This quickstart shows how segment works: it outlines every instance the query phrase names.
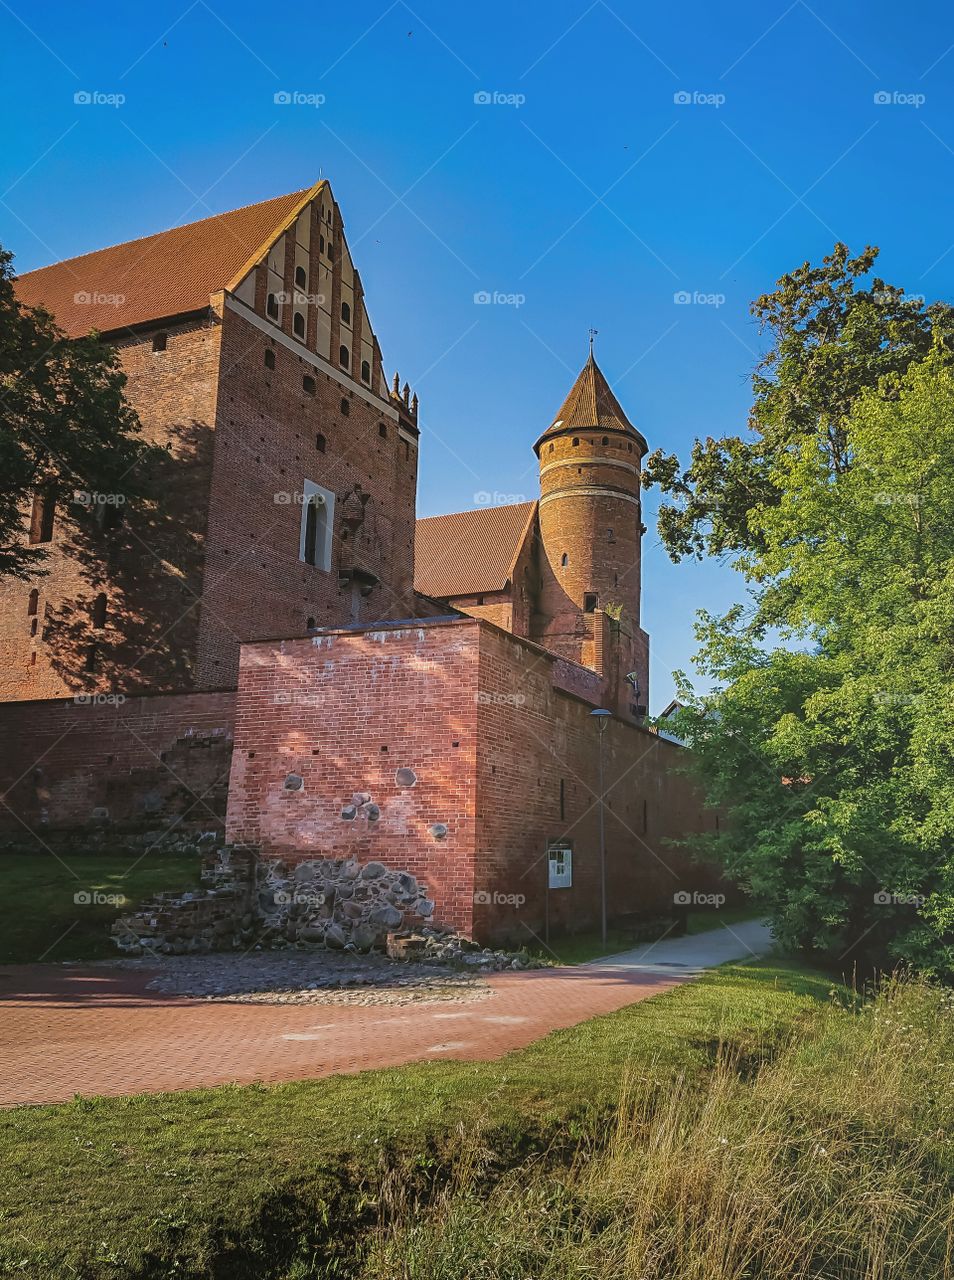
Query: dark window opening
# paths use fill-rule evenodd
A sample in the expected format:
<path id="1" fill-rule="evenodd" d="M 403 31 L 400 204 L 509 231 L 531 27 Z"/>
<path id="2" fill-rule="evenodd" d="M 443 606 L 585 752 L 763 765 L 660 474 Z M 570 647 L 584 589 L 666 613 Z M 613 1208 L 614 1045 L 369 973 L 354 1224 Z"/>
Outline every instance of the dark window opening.
<path id="1" fill-rule="evenodd" d="M 97 648 L 95 644 L 90 644 L 86 649 L 84 664 L 84 671 L 91 672 L 96 669 L 97 652 Z"/>
<path id="2" fill-rule="evenodd" d="M 152 352 L 157 353 L 164 352 L 167 348 L 167 334 L 163 332 L 154 335 L 152 341 Z"/>
<path id="3" fill-rule="evenodd" d="M 31 667 L 36 665 L 36 652 L 35 650 L 31 652 L 30 663 Z"/>
<path id="4" fill-rule="evenodd" d="M 304 314 L 300 312 L 295 312 L 293 319 L 293 331 L 296 337 L 305 338 L 306 326 Z"/>
<path id="5" fill-rule="evenodd" d="M 316 436 L 316 450 L 321 453 L 326 453 L 326 439 L 324 435 L 319 432 Z"/>
<path id="6" fill-rule="evenodd" d="M 104 532 L 110 532 L 121 526 L 124 520 L 123 508 L 115 504 L 109 505 L 103 505 L 99 506 L 96 516 L 100 529 Z"/>
<path id="7" fill-rule="evenodd" d="M 339 362 L 342 367 L 347 368 L 349 367 L 350 359 L 350 354 L 348 349 L 345 345 L 341 345 L 339 349 Z"/>
<path id="8" fill-rule="evenodd" d="M 267 298 L 266 311 L 268 317 L 275 320 L 279 318 L 280 311 L 277 296 L 273 293 L 269 293 Z"/>
<path id="9" fill-rule="evenodd" d="M 609 439 L 607 436 L 603 436 L 602 439 L 601 444 L 605 447 L 609 445 Z"/>
<path id="10" fill-rule="evenodd" d="M 302 381 L 302 387 L 305 392 L 310 395 L 315 395 L 316 391 L 316 382 L 315 378 L 309 375 L 304 375 Z"/>
<path id="11" fill-rule="evenodd" d="M 579 438 L 573 438 L 572 441 L 572 446 L 574 447 L 578 447 L 580 443 L 580 442 Z"/>
<path id="12" fill-rule="evenodd" d="M 304 557 L 306 563 L 312 566 L 316 565 L 317 533 L 318 522 L 317 517 L 317 509 L 313 501 L 309 501 L 306 513 L 306 523 Z"/>
<path id="13" fill-rule="evenodd" d="M 583 597 L 583 611 L 590 614 L 596 610 L 598 602 L 598 597 L 596 593 L 586 592 Z"/>
<path id="14" fill-rule="evenodd" d="M 264 353 L 264 363 L 266 368 L 273 370 L 276 365 L 276 358 L 274 350 L 268 349 Z"/>
<path id="15" fill-rule="evenodd" d="M 319 242 L 320 252 L 325 252 L 325 239 L 322 233 L 319 238 Z"/>
<path id="16" fill-rule="evenodd" d="M 351 308 L 349 303 L 345 301 L 342 301 L 341 306 L 341 318 L 343 322 L 351 324 Z"/>
<path id="17" fill-rule="evenodd" d="M 371 366 L 369 361 L 363 360 L 361 366 L 361 377 L 364 382 L 370 383 L 371 379 Z"/>
<path id="18" fill-rule="evenodd" d="M 306 629 L 309 630 L 315 629 L 316 623 L 314 616 L 309 616 L 306 621 Z"/>
<path id="19" fill-rule="evenodd" d="M 297 266 L 295 272 L 295 285 L 301 288 L 305 288 L 307 284 L 307 275 L 304 266 Z"/>
<path id="20" fill-rule="evenodd" d="M 551 442 L 549 446 L 549 452 L 554 452 L 554 447 L 555 449 L 554 443 Z"/>
<path id="21" fill-rule="evenodd" d="M 28 599 L 28 605 L 27 616 L 37 616 L 39 595 L 38 589 L 35 588 L 30 591 Z"/>
<path id="22" fill-rule="evenodd" d="M 648 830 L 648 807 L 647 800 L 644 798 L 642 802 L 642 834 L 647 834 Z"/>
<path id="23" fill-rule="evenodd" d="M 31 621 L 30 633 L 31 637 L 36 636 L 38 629 L 38 618 L 34 617 Z"/>
<path id="24" fill-rule="evenodd" d="M 350 401 L 346 398 L 342 398 L 340 405 L 340 410 L 343 416 L 350 416 Z"/>
<path id="25" fill-rule="evenodd" d="M 92 624 L 94 628 L 101 628 L 105 626 L 107 610 L 107 597 L 105 593 L 100 593 L 95 600 L 92 611 Z"/>
<path id="26" fill-rule="evenodd" d="M 561 557 L 561 567 L 566 568 L 568 565 L 568 554 L 564 552 Z"/>
<path id="27" fill-rule="evenodd" d="M 40 543 L 52 541 L 55 511 L 55 500 L 53 494 L 48 490 L 42 490 L 34 494 L 29 536 L 29 543 Z"/>
<path id="28" fill-rule="evenodd" d="M 387 439 L 387 428 L 386 424 L 382 422 L 378 425 L 379 437 Z"/>

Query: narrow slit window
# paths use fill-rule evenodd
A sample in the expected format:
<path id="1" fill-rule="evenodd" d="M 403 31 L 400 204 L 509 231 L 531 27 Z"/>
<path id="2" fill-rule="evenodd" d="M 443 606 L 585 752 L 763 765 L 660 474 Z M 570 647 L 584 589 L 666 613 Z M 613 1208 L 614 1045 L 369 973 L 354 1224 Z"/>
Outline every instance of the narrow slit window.
<path id="1" fill-rule="evenodd" d="M 99 593 L 95 599 L 92 611 L 92 626 L 97 629 L 104 627 L 106 622 L 107 608 L 107 597 L 105 593 Z"/>
<path id="2" fill-rule="evenodd" d="M 53 536 L 55 510 L 55 500 L 51 490 L 39 490 L 34 495 L 30 526 L 29 541 L 32 544 L 50 542 Z"/>
<path id="3" fill-rule="evenodd" d="M 348 348 L 342 344 L 339 348 L 339 363 L 344 368 L 348 368 L 350 364 L 350 354 Z"/>
<path id="4" fill-rule="evenodd" d="M 369 361 L 363 360 L 361 366 L 361 377 L 363 382 L 370 384 L 371 378 L 371 366 Z"/>

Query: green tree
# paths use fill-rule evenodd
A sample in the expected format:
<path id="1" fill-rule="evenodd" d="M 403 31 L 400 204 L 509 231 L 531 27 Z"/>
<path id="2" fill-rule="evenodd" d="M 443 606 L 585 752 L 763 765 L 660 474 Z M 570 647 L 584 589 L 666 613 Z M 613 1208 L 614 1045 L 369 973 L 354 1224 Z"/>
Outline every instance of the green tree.
<path id="1" fill-rule="evenodd" d="M 143 469 L 140 465 L 149 451 L 138 438 L 139 421 L 124 395 L 125 380 L 116 352 L 94 336 L 68 339 L 47 312 L 25 306 L 17 300 L 11 254 L 0 247 L 0 476 L 0 576 L 27 577 L 42 571 L 47 552 L 42 544 L 28 544 L 24 537 L 24 521 L 35 493 L 42 490 L 52 501 L 72 501 L 75 493 L 120 496 L 128 502 L 143 493 Z"/>
<path id="2" fill-rule="evenodd" d="M 879 251 L 871 246 L 854 258 L 840 242 L 818 267 L 806 262 L 779 280 L 774 290 L 756 299 L 750 310 L 770 342 L 754 373 L 754 396 L 747 435 L 697 440 L 685 469 L 674 455 L 657 450 L 646 459 L 643 487 L 659 486 L 664 496 L 658 519 L 659 535 L 672 559 L 737 553 L 761 548 L 761 536 L 753 514 L 780 501 L 775 465 L 809 438 L 819 442 L 828 471 L 835 476 L 850 465 L 851 451 L 845 430 L 846 419 L 860 395 L 928 354 L 935 336 L 954 337 L 954 308 L 940 302 L 929 305 L 870 275 Z"/>
<path id="3" fill-rule="evenodd" d="M 777 456 L 769 478 L 776 500 L 753 513 L 754 548 L 743 561 L 755 592 L 756 609 L 701 620 L 699 666 L 716 683 L 713 695 L 699 700 L 684 681 L 679 696 L 690 704 L 678 719 L 711 802 L 724 806 L 729 817 L 720 834 L 701 843 L 732 875 L 768 904 L 776 930 L 785 944 L 822 952 L 832 961 L 882 963 L 905 960 L 943 976 L 954 976 L 954 429 L 954 373 L 939 342 L 936 350 L 893 382 L 888 394 L 863 389 L 839 424 L 839 450 L 852 464 L 833 467 L 830 422 Z M 768 619 L 781 623 L 789 649 L 765 647 Z"/>

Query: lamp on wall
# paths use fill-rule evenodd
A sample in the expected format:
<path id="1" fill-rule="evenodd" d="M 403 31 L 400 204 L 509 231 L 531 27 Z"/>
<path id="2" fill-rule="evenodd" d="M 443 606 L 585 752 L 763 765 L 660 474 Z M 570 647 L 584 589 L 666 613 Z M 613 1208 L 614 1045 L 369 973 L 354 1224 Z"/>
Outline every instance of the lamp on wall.
<path id="1" fill-rule="evenodd" d="M 605 803 L 603 753 L 603 740 L 608 721 L 612 714 L 609 710 L 598 708 L 589 713 L 596 718 L 599 742 L 598 755 L 600 805 L 599 810 L 601 907 L 601 939 L 604 947 L 607 943 L 606 861 L 605 842 Z"/>

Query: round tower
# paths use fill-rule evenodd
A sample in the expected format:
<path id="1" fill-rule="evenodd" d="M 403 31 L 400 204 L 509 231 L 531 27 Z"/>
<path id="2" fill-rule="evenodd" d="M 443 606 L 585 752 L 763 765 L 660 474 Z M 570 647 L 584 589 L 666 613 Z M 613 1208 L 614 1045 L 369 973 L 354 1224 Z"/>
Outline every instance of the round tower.
<path id="1" fill-rule="evenodd" d="M 535 638 L 547 648 L 604 672 L 602 613 L 611 621 L 614 634 L 621 640 L 620 662 L 635 662 L 638 676 L 646 662 L 640 656 L 645 638 L 639 627 L 641 551 L 640 463 L 647 449 L 645 438 L 631 425 L 595 360 L 591 348 L 589 358 L 552 423 L 534 445 L 540 464 L 539 530 L 541 539 L 539 611 Z M 643 688 L 635 702 L 643 702 Z"/>

